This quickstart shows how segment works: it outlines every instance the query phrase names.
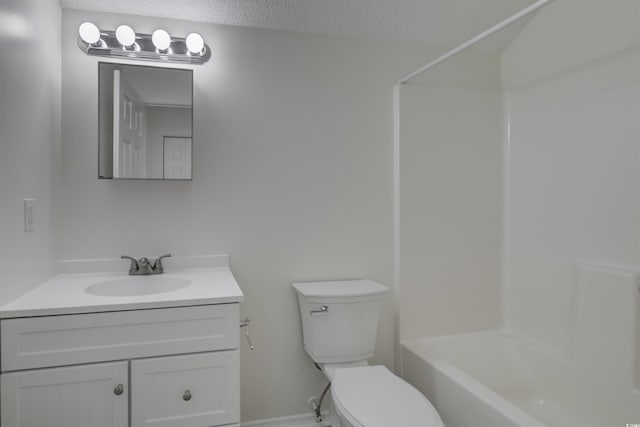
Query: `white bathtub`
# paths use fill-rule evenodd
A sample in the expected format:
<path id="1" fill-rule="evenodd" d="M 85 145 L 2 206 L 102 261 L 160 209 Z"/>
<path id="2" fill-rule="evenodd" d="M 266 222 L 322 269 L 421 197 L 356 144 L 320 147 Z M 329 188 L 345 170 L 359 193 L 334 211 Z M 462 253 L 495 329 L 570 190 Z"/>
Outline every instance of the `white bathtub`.
<path id="1" fill-rule="evenodd" d="M 614 381 L 602 380 L 602 375 L 590 375 L 582 371 L 574 360 L 555 356 L 500 331 L 488 331 L 477 333 L 416 340 L 402 343 L 403 377 L 425 394 L 434 405 L 448 427 L 620 427 L 640 425 L 640 397 L 634 375 L 629 375 L 624 384 Z M 615 370 L 614 365 L 603 369 Z"/>

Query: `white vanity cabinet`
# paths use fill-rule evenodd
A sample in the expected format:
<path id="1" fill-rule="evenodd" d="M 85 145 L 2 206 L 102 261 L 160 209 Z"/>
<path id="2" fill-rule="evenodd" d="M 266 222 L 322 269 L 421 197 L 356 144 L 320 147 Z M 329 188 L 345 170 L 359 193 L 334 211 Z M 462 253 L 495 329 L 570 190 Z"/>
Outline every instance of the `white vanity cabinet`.
<path id="1" fill-rule="evenodd" d="M 212 352 L 172 357 L 161 357 L 131 361 L 131 392 L 133 405 L 131 411 L 132 426 L 175 427 L 192 427 L 224 425 L 239 421 L 239 351 Z"/>
<path id="2" fill-rule="evenodd" d="M 0 377 L 0 385 L 2 392 L 0 405 L 2 412 L 1 425 L 9 427 L 128 427 L 128 362 L 110 363 L 4 373 Z"/>
<path id="3" fill-rule="evenodd" d="M 0 407 L 2 427 L 202 427 L 238 425 L 240 418 L 239 361 L 239 311 L 237 303 L 79 314 L 0 319 L 1 344 Z"/>

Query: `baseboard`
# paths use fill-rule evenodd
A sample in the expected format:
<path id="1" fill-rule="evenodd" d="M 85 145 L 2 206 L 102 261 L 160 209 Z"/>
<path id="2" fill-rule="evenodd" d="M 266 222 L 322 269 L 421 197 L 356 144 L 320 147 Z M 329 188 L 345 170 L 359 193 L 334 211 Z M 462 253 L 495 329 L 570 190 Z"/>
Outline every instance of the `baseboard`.
<path id="1" fill-rule="evenodd" d="M 328 412 L 323 412 L 323 421 L 317 424 L 313 413 L 294 415 L 290 416 L 242 422 L 240 427 L 330 427 Z"/>

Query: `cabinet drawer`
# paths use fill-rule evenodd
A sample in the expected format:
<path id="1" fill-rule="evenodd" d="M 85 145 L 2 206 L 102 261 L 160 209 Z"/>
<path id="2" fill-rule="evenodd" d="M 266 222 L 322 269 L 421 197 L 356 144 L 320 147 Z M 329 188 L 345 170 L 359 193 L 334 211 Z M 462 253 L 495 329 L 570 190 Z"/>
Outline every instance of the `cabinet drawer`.
<path id="1" fill-rule="evenodd" d="M 128 366 L 127 362 L 114 363 L 7 373 L 0 375 L 2 392 L 0 405 L 2 426 L 13 427 L 49 427 L 53 426 L 76 427 L 128 427 Z"/>
<path id="2" fill-rule="evenodd" d="M 131 362 L 132 427 L 152 426 L 157 427 L 205 427 L 240 422 L 239 351 L 231 351 L 137 360 Z"/>
<path id="3" fill-rule="evenodd" d="M 10 319 L 0 321 L 2 372 L 43 367 L 67 365 L 165 355 L 200 352 L 239 348 L 239 313 L 238 304 L 215 305 L 101 313 Z"/>

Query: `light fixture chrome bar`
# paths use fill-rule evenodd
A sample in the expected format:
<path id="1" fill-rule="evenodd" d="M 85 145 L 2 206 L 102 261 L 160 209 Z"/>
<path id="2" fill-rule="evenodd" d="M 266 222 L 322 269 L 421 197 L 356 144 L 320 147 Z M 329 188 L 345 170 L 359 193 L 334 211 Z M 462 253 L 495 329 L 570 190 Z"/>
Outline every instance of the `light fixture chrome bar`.
<path id="1" fill-rule="evenodd" d="M 211 51 L 208 45 L 204 44 L 203 50 L 197 54 L 191 53 L 187 47 L 185 38 L 171 37 L 171 42 L 169 48 L 165 51 L 161 51 L 157 49 L 152 40 L 152 35 L 146 34 L 136 33 L 135 42 L 132 46 L 128 47 L 123 46 L 117 39 L 114 31 L 100 30 L 100 39 L 97 43 L 91 44 L 86 42 L 79 36 L 77 42 L 80 49 L 88 55 L 92 55 L 106 57 L 115 57 L 129 59 L 180 63 L 197 64 L 201 65 L 207 62 L 211 56 Z"/>
<path id="2" fill-rule="evenodd" d="M 535 3 L 523 9 L 519 12 L 483 32 L 432 61 L 397 82 L 399 84 L 403 84 L 450 58 L 472 46 L 480 42 L 515 22 L 540 9 L 555 0 L 540 0 Z"/>

